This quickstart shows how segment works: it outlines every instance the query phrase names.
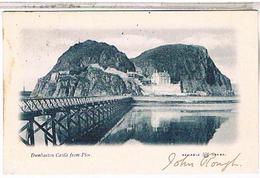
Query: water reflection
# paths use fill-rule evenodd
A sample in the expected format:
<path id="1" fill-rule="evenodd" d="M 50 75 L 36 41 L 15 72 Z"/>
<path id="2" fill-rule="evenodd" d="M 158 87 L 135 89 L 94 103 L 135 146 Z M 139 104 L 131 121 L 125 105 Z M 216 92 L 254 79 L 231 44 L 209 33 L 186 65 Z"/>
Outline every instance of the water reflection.
<path id="1" fill-rule="evenodd" d="M 116 144 L 129 143 L 134 144 L 138 143 L 149 144 L 207 144 L 213 137 L 216 131 L 218 131 L 222 124 L 223 123 L 230 119 L 233 119 L 234 113 L 229 110 L 203 110 L 195 109 L 197 110 L 177 109 L 176 111 L 176 107 L 158 107 L 140 106 L 136 106 L 124 116 L 120 123 L 119 123 L 102 139 L 100 143 L 105 144 Z M 230 126 L 234 128 L 234 125 Z"/>

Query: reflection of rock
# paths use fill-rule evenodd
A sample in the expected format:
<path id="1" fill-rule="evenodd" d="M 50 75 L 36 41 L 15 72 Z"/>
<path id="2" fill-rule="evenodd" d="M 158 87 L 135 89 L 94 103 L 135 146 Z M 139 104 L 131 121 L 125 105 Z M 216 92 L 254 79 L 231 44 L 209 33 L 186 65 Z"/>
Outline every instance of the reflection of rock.
<path id="1" fill-rule="evenodd" d="M 171 138 L 167 141 L 171 141 L 178 144 L 182 144 L 186 143 L 193 144 L 207 144 L 212 138 L 216 131 L 220 126 L 226 119 L 221 117 L 211 116 L 183 116 L 185 117 L 181 117 L 180 122 L 167 122 L 163 121 L 161 124 L 162 127 L 168 127 L 169 130 L 173 132 L 167 132 L 169 138 Z M 164 139 L 165 141 L 168 139 Z M 162 139 L 164 138 L 159 138 Z"/>
<path id="2" fill-rule="evenodd" d="M 207 144 L 212 138 L 216 131 L 227 118 L 222 117 L 218 116 L 204 116 L 196 115 L 189 113 L 185 113 L 173 111 L 174 112 L 169 111 L 164 113 L 156 110 L 157 109 L 149 110 L 140 110 L 134 109 L 127 113 L 124 118 L 124 121 L 117 126 L 109 135 L 108 137 L 103 140 L 103 143 L 123 143 L 130 139 L 138 140 L 142 143 L 155 144 Z"/>
<path id="3" fill-rule="evenodd" d="M 155 110 L 154 112 L 152 109 L 151 114 L 151 125 L 154 129 L 155 128 L 161 127 L 161 122 L 165 121 L 166 122 L 179 122 L 182 114 L 179 112 L 159 111 Z"/>
<path id="4" fill-rule="evenodd" d="M 189 45 L 175 44 L 177 45 L 167 45 L 158 47 L 144 52 L 140 55 L 132 60 L 137 68 L 140 68 L 145 76 L 151 78 L 152 74 L 157 71 L 166 71 L 169 73 L 172 83 L 181 83 L 181 89 L 183 93 L 188 93 L 205 92 L 210 95 L 233 95 L 231 83 L 229 78 L 222 74 L 216 66 L 208 54 L 207 50 L 203 47 L 199 46 Z"/>
<path id="5" fill-rule="evenodd" d="M 236 128 L 237 120 L 233 117 L 232 119 L 232 117 L 226 121 L 222 124 L 221 123 L 221 128 L 218 128 L 214 136 L 209 142 L 209 144 L 232 144 L 232 140 L 233 142 L 236 138 L 237 134 Z"/>

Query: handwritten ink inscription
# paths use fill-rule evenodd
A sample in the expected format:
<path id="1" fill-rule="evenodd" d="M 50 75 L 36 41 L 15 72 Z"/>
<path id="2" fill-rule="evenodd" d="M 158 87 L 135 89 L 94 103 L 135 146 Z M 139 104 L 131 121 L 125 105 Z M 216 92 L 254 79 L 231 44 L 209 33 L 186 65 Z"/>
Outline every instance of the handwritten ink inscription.
<path id="1" fill-rule="evenodd" d="M 219 168 L 223 173 L 229 167 L 240 167 L 241 165 L 238 160 L 241 154 L 242 153 L 239 153 L 230 159 L 228 160 L 220 160 L 217 155 L 218 154 L 206 154 L 208 155 L 203 154 L 203 157 L 198 157 L 199 160 L 196 159 L 198 158 L 191 160 L 191 157 L 193 156 L 188 155 L 177 157 L 177 154 L 173 152 L 174 153 L 170 153 L 168 157 L 168 161 L 166 165 L 162 168 L 162 172 L 163 171 L 171 167 L 206 167 Z"/>

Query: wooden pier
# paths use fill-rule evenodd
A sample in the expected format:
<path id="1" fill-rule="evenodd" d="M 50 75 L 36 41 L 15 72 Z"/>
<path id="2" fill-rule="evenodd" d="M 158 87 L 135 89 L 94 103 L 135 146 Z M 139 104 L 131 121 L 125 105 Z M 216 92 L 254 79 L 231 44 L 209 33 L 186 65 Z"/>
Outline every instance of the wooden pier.
<path id="1" fill-rule="evenodd" d="M 129 107 L 134 100 L 128 96 L 110 96 L 108 97 L 88 97 L 54 98 L 32 98 L 22 99 L 20 105 L 21 111 L 20 119 L 25 123 L 20 130 L 19 135 L 22 142 L 27 145 L 35 145 L 35 134 L 40 131 L 43 131 L 45 145 L 51 144 L 54 145 L 60 145 L 66 143 L 74 143 L 78 139 L 86 135 L 100 126 L 113 119 Z"/>

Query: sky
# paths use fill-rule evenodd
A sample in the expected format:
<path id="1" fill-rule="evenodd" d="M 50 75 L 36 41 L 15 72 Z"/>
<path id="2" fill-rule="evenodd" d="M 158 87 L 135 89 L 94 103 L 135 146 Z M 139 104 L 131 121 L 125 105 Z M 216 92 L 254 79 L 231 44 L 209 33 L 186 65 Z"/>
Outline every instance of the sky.
<path id="1" fill-rule="evenodd" d="M 58 57 L 62 55 L 68 48 L 76 43 L 85 41 L 89 39 L 107 43 L 116 46 L 121 51 L 125 53 L 129 58 L 133 58 L 139 55 L 146 50 L 167 44 L 177 44 L 175 43 L 200 45 L 206 47 L 212 59 L 221 72 L 230 78 L 234 82 L 236 79 L 235 72 L 233 67 L 236 62 L 236 53 L 234 44 L 235 42 L 235 34 L 232 30 L 226 29 L 198 29 L 194 30 L 182 29 L 167 29 L 161 30 L 143 29 L 139 27 L 139 24 L 136 24 L 135 28 L 124 30 L 116 29 L 104 30 L 82 29 L 78 30 L 48 29 L 25 29 L 21 31 L 21 36 L 23 47 L 23 59 L 26 70 L 29 74 L 31 68 L 34 75 L 24 79 L 24 84 L 26 89 L 33 90 L 38 78 L 42 77 L 48 73 L 57 61 Z M 40 69 L 35 71 L 36 68 Z"/>

